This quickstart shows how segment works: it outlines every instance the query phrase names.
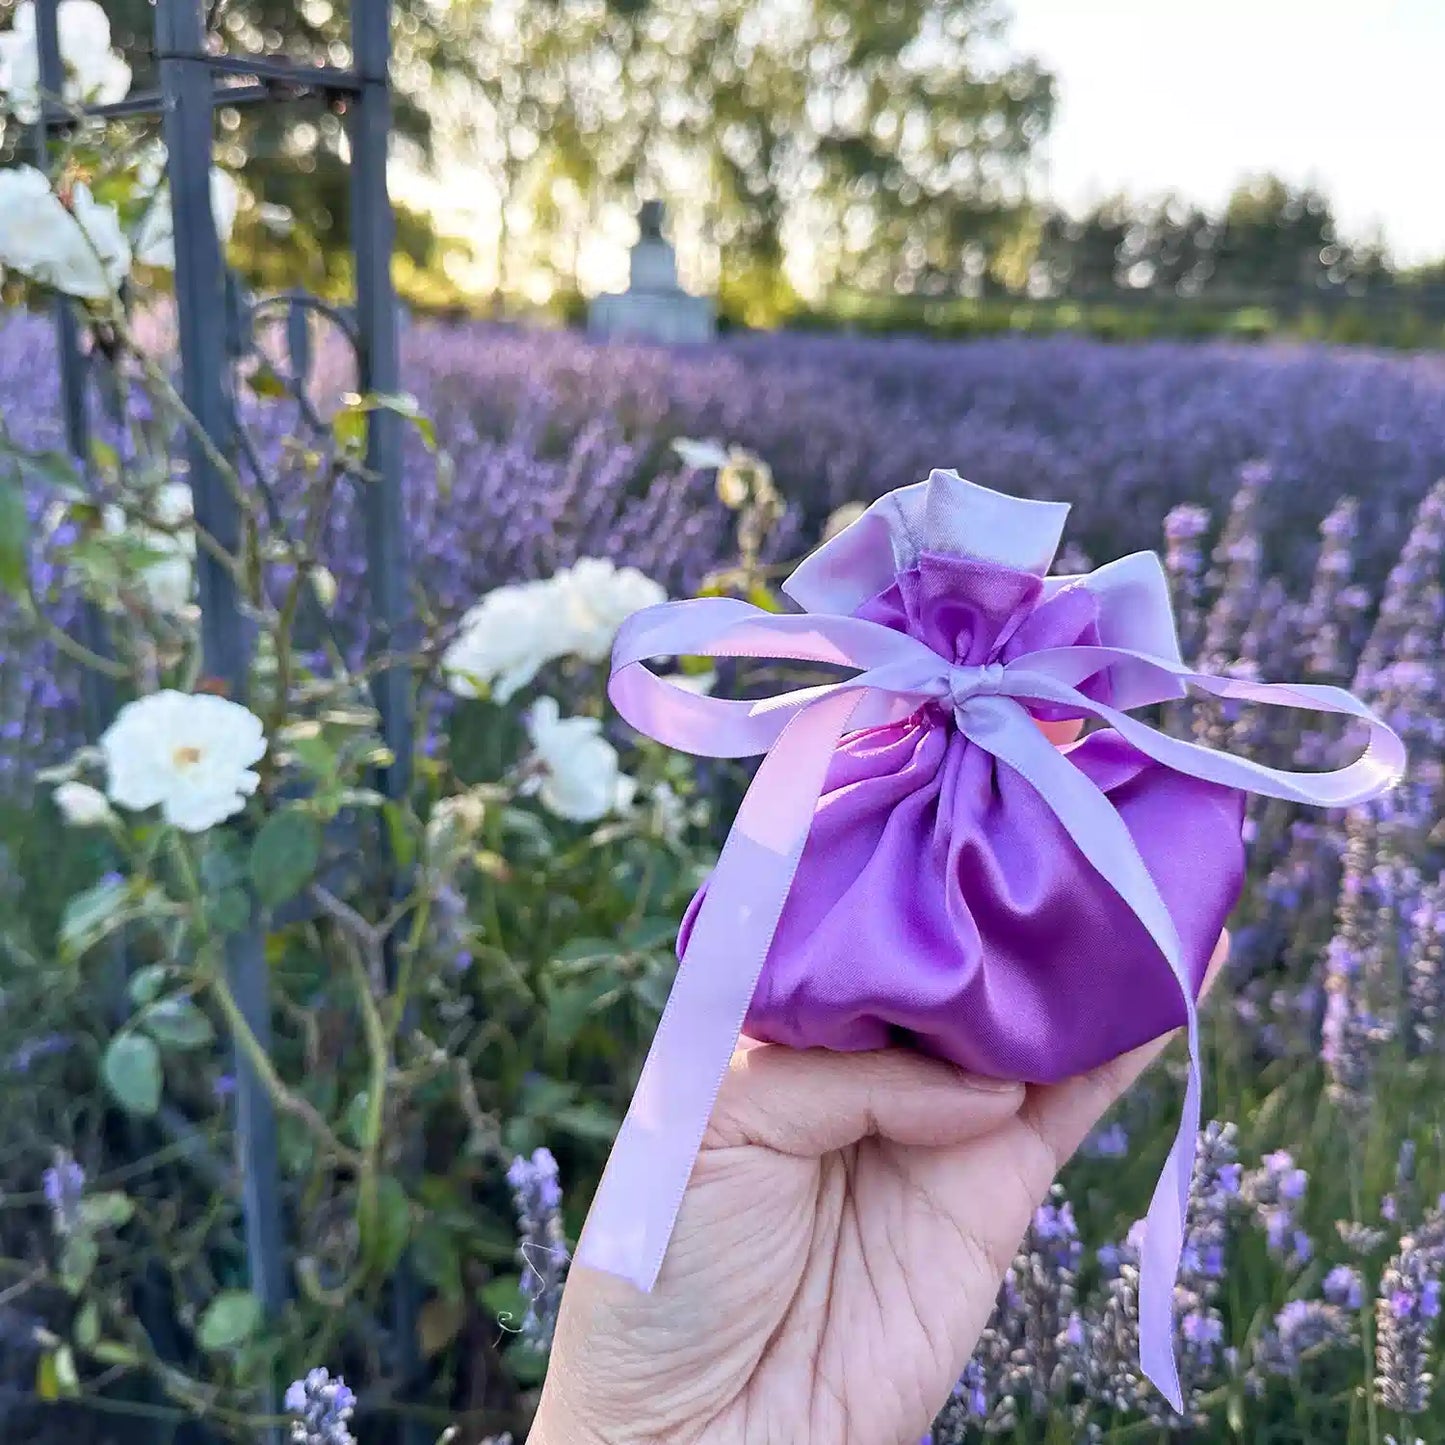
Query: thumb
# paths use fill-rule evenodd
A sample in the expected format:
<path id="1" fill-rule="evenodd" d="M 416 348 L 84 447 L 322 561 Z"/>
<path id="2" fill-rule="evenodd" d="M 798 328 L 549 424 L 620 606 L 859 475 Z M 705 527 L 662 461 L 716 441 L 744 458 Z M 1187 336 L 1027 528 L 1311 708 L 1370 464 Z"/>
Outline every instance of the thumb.
<path id="1" fill-rule="evenodd" d="M 774 1045 L 757 1045 L 735 1054 L 717 1100 L 704 1143 L 704 1149 L 752 1145 L 799 1157 L 818 1157 L 874 1135 L 905 1145 L 945 1148 L 985 1134 L 1016 1114 L 1025 1097 L 1020 1084 L 967 1075 L 950 1064 L 903 1050 L 851 1053 L 793 1049 Z"/>

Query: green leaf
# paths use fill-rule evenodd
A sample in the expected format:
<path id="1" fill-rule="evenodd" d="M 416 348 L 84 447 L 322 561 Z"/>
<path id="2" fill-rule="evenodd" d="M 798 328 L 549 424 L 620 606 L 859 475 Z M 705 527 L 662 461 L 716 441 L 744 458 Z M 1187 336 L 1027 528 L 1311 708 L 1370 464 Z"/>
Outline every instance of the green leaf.
<path id="1" fill-rule="evenodd" d="M 162 1079 L 160 1055 L 156 1045 L 151 1039 L 135 1032 L 122 1032 L 112 1039 L 104 1055 L 102 1070 L 106 1084 L 119 1103 L 130 1112 L 142 1116 L 153 1116 L 159 1107 Z"/>
<path id="2" fill-rule="evenodd" d="M 494 1277 L 477 1291 L 477 1299 L 504 1327 L 514 1331 L 519 1330 L 527 1311 L 527 1301 L 522 1292 L 520 1277 L 513 1275 Z"/>
<path id="3" fill-rule="evenodd" d="M 134 1348 L 121 1342 L 102 1340 L 92 1348 L 91 1353 L 98 1363 L 126 1367 L 135 1367 L 141 1363 L 140 1356 Z"/>
<path id="4" fill-rule="evenodd" d="M 140 1007 L 154 1001 L 171 976 L 172 970 L 168 964 L 151 964 L 139 969 L 129 982 L 128 991 L 133 1002 Z"/>
<path id="5" fill-rule="evenodd" d="M 247 875 L 247 860 L 244 845 L 232 834 L 217 829 L 205 835 L 199 863 L 200 878 L 207 892 L 215 892 L 243 884 Z"/>
<path id="6" fill-rule="evenodd" d="M 756 583 L 748 589 L 746 600 L 759 609 L 773 613 L 782 612 L 782 604 L 780 599 L 772 590 L 762 583 Z"/>
<path id="7" fill-rule="evenodd" d="M 313 877 L 320 861 L 322 838 L 320 826 L 312 815 L 295 806 L 273 814 L 256 835 L 251 849 L 250 872 L 257 894 L 264 904 L 275 907 L 299 893 Z"/>
<path id="8" fill-rule="evenodd" d="M 673 917 L 647 917 L 625 932 L 622 938 L 623 947 L 628 951 L 643 952 L 665 947 L 670 948 L 675 944 L 678 933 L 678 921 Z"/>
<path id="9" fill-rule="evenodd" d="M 585 962 L 592 962 L 616 956 L 618 949 L 617 940 L 595 937 L 580 937 L 571 940 L 556 951 L 554 958 L 557 963 L 566 964 Z"/>
<path id="10" fill-rule="evenodd" d="M 648 971 L 637 978 L 634 984 L 634 993 L 655 1013 L 660 1015 L 666 1006 L 673 982 L 672 971 Z"/>
<path id="11" fill-rule="evenodd" d="M 599 971 L 582 980 L 552 988 L 547 1001 L 547 1031 L 549 1039 L 563 1046 L 572 1042 L 602 1002 L 616 987 L 615 981 L 607 972 Z"/>
<path id="12" fill-rule="evenodd" d="M 425 1220 L 416 1231 L 412 1246 L 411 1257 L 412 1266 L 419 1278 L 428 1284 L 447 1300 L 460 1300 L 463 1288 L 461 1255 L 455 1234 L 430 1220 Z"/>
<path id="13" fill-rule="evenodd" d="M 182 994 L 158 1001 L 141 1016 L 140 1024 L 159 1043 L 179 1049 L 195 1049 L 210 1043 L 215 1038 L 215 1031 L 209 1018 L 195 1003 Z"/>
<path id="14" fill-rule="evenodd" d="M 245 383 L 250 391 L 258 397 L 269 399 L 284 399 L 290 394 L 285 384 L 276 372 L 269 364 L 263 363 L 246 377 Z"/>
<path id="15" fill-rule="evenodd" d="M 84 1350 L 88 1350 L 95 1345 L 99 1338 L 100 1323 L 98 1305 L 93 1301 L 88 1301 L 77 1315 L 73 1328 L 73 1336 L 76 1343 Z"/>
<path id="16" fill-rule="evenodd" d="M 78 1295 L 83 1291 L 98 1261 L 99 1247 L 94 1236 L 86 1232 L 75 1232 L 67 1238 L 61 1254 L 59 1269 L 61 1284 L 69 1294 Z"/>
<path id="17" fill-rule="evenodd" d="M 206 1308 L 199 1323 L 198 1340 L 202 1348 L 213 1353 L 230 1351 L 245 1343 L 255 1332 L 261 1321 L 261 1308 L 258 1299 L 247 1290 L 227 1290 L 218 1294 Z"/>
<path id="18" fill-rule="evenodd" d="M 423 1358 L 430 1359 L 446 1348 L 458 1335 L 466 1317 L 465 1308 L 459 1300 L 433 1298 L 424 1304 L 418 1314 L 417 1327 L 418 1344 Z"/>
<path id="19" fill-rule="evenodd" d="M 342 1122 L 343 1133 L 348 1140 L 358 1147 L 362 1146 L 365 1138 L 366 1122 L 369 1104 L 369 1091 L 362 1090 L 353 1096 L 345 1111 Z"/>
<path id="20" fill-rule="evenodd" d="M 37 1369 L 36 1391 L 43 1400 L 54 1401 L 62 1397 L 75 1396 L 79 1391 L 79 1381 L 73 1355 L 69 1345 L 61 1344 L 52 1352 L 48 1352 L 42 1356 Z"/>
<path id="21" fill-rule="evenodd" d="M 71 961 L 78 959 L 121 926 L 138 911 L 129 886 L 124 880 L 101 882 L 71 898 L 64 908 L 59 929 L 58 940 L 62 956 Z"/>
<path id="22" fill-rule="evenodd" d="M 120 467 L 120 457 L 116 448 L 110 443 L 98 438 L 92 438 L 90 444 L 90 452 L 92 464 L 97 471 L 107 476 L 114 477 L 119 475 Z M 63 458 L 70 472 L 71 484 L 74 485 L 74 470 L 68 466 L 69 458 Z"/>
<path id="23" fill-rule="evenodd" d="M 368 409 L 358 399 L 351 404 L 344 406 L 336 412 L 332 420 L 332 429 L 338 446 L 345 450 L 359 450 L 364 442 L 366 430 L 366 418 Z"/>
<path id="24" fill-rule="evenodd" d="M 559 1109 L 573 1102 L 577 1092 L 576 1086 L 540 1075 L 534 1075 L 526 1079 L 522 1091 L 522 1112 L 533 1117 L 548 1118 Z"/>
<path id="25" fill-rule="evenodd" d="M 23 489 L 12 470 L 0 476 L 0 590 L 12 596 L 24 596 L 27 590 L 29 525 Z"/>
<path id="26" fill-rule="evenodd" d="M 378 1275 L 386 1276 L 395 1268 L 406 1246 L 410 1230 L 410 1204 L 404 1188 L 394 1177 L 383 1176 L 377 1179 L 374 1199 L 368 1206 L 365 1200 L 358 1214 L 362 1251 L 369 1264 Z"/>
<path id="27" fill-rule="evenodd" d="M 417 844 L 414 818 L 403 806 L 393 801 L 383 804 L 383 813 L 392 858 L 403 873 L 409 871 L 415 859 Z"/>
<path id="28" fill-rule="evenodd" d="M 79 1217 L 82 1224 L 92 1230 L 121 1228 L 134 1217 L 135 1207 L 133 1201 L 122 1191 L 108 1191 L 84 1196 L 79 1204 Z"/>
<path id="29" fill-rule="evenodd" d="M 206 903 L 206 915 L 214 929 L 224 935 L 239 932 L 251 919 L 251 904 L 249 896 L 241 887 L 228 887 L 211 896 Z"/>
<path id="30" fill-rule="evenodd" d="M 620 1119 L 615 1113 L 594 1101 L 588 1101 L 581 1104 L 573 1105 L 555 1111 L 552 1115 L 552 1123 L 558 1128 L 577 1137 L 611 1144 L 620 1125 Z"/>

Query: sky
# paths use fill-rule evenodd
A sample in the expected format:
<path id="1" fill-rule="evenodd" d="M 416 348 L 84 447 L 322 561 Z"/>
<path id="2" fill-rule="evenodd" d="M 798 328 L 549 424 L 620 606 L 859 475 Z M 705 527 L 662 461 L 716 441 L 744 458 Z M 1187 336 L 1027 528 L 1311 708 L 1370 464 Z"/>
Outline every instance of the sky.
<path id="1" fill-rule="evenodd" d="M 1271 170 L 1294 182 L 1314 182 L 1332 198 L 1345 235 L 1358 237 L 1380 229 L 1398 262 L 1409 264 L 1445 256 L 1445 0 L 1009 0 L 1014 14 L 1011 42 L 1041 58 L 1058 77 L 1059 107 L 1043 156 L 1044 189 L 1067 206 L 1078 207 L 1120 190 L 1142 198 L 1171 190 L 1208 205 L 1219 204 L 1244 174 Z"/>

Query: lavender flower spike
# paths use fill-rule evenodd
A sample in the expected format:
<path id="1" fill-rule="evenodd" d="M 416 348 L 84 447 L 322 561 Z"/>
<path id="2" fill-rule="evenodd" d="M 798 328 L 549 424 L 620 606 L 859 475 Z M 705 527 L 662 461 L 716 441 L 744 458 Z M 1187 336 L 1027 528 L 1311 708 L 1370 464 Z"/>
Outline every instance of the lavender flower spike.
<path id="1" fill-rule="evenodd" d="M 54 1230 L 57 1236 L 64 1237 L 71 1233 L 79 1221 L 79 1208 L 86 1180 L 85 1172 L 68 1151 L 58 1148 L 55 1153 L 55 1164 L 44 1171 L 42 1177 L 43 1192 L 51 1211 Z"/>
<path id="2" fill-rule="evenodd" d="M 1439 1260 L 1427 1249 L 1418 1247 L 1414 1239 L 1407 1236 L 1383 1273 L 1376 1303 L 1376 1397 L 1385 1408 L 1404 1414 L 1422 1414 L 1428 1406 L 1435 1378 L 1427 1368 L 1431 1340 L 1441 1309 L 1441 1286 L 1438 1276 Z"/>
<path id="3" fill-rule="evenodd" d="M 506 1172 L 517 1212 L 520 1236 L 517 1256 L 523 1272 L 522 1286 L 528 1309 L 521 1327 L 522 1338 L 543 1353 L 551 1348 L 568 1257 L 560 1213 L 562 1198 L 556 1161 L 550 1151 L 542 1146 L 529 1157 L 517 1156 Z"/>
<path id="4" fill-rule="evenodd" d="M 294 1416 L 290 1437 L 292 1445 L 356 1445 L 348 1424 L 355 1406 L 355 1395 L 340 1376 L 332 1378 L 326 1368 L 315 1368 L 289 1386 L 284 1399 L 285 1410 Z"/>

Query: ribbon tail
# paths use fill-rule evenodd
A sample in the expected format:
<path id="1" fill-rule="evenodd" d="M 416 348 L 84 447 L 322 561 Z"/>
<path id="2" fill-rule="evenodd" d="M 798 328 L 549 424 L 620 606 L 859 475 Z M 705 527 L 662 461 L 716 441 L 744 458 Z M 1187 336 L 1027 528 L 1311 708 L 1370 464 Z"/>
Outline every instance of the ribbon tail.
<path id="1" fill-rule="evenodd" d="M 582 1265 L 621 1276 L 645 1292 L 655 1284 L 716 1098 L 726 1073 L 806 842 L 833 752 L 863 694 L 849 688 L 824 697 L 790 719 L 757 772 L 723 848 L 626 1117 L 619 1132 L 579 1242 L 576 1259 Z"/>
<path id="2" fill-rule="evenodd" d="M 1139 1285 L 1139 1325 L 1141 1368 L 1177 1412 L 1183 1412 L 1182 1392 L 1174 1349 L 1173 1290 L 1182 1258 L 1189 1193 L 1201 1116 L 1200 1046 L 1194 993 L 1173 919 L 1115 807 L 1087 776 L 1044 738 L 1022 706 L 1005 697 L 971 697 L 957 711 L 962 733 L 1024 778 L 1050 807 L 1092 867 L 1108 882 L 1146 927 L 1171 969 L 1184 1003 L 1189 1057 L 1188 1082 L 1179 1126 L 1146 1216 Z"/>

